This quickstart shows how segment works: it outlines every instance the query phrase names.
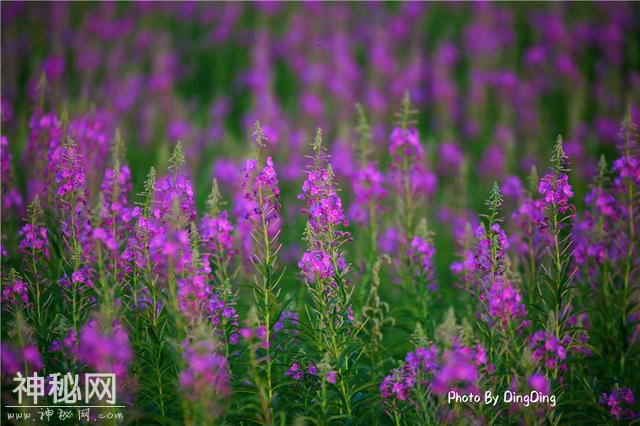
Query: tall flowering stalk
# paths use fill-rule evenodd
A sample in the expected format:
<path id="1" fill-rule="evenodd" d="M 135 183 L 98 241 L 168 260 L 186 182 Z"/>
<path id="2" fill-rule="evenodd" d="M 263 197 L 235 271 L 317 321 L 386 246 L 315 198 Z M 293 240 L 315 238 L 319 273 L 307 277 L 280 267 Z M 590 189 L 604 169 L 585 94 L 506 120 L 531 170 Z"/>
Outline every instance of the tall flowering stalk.
<path id="1" fill-rule="evenodd" d="M 622 271 L 622 331 L 622 349 L 620 357 L 620 375 L 624 375 L 626 360 L 630 348 L 631 332 L 630 298 L 633 292 L 638 290 L 633 284 L 637 278 L 640 267 L 638 260 L 638 212 L 640 208 L 640 150 L 638 144 L 638 129 L 632 118 L 632 109 L 629 105 L 623 124 L 622 133 L 624 140 L 624 147 L 620 149 L 622 156 L 613 163 L 613 170 L 616 174 L 613 185 L 614 196 L 619 199 L 619 216 L 622 246 L 626 251 L 623 262 Z"/>
<path id="2" fill-rule="evenodd" d="M 399 192 L 398 204 L 400 221 L 400 227 L 403 231 L 406 246 L 413 233 L 414 219 L 414 189 L 411 180 L 411 175 L 423 157 L 423 148 L 420 142 L 418 131 L 411 117 L 415 112 L 412 108 L 409 93 L 406 92 L 402 102 L 401 112 L 397 114 L 399 120 L 397 125 L 391 132 L 389 152 L 392 160 L 392 173 L 395 185 Z"/>
<path id="3" fill-rule="evenodd" d="M 573 190 L 568 181 L 568 174 L 569 170 L 566 165 L 567 157 L 564 151 L 561 137 L 559 136 L 556 143 L 551 161 L 553 165 L 551 171 L 541 178 L 538 187 L 538 192 L 542 197 L 542 203 L 543 221 L 539 226 L 543 227 L 550 236 L 552 242 L 549 255 L 551 260 L 550 267 L 543 266 L 542 280 L 538 281 L 538 292 L 550 318 L 541 318 L 542 323 L 550 322 L 550 326 L 556 339 L 561 338 L 566 330 L 566 323 L 568 319 L 572 296 L 571 292 L 573 273 L 570 269 L 570 252 L 572 244 L 570 237 L 570 227 L 572 222 L 574 207 L 570 200 L 573 195 Z M 545 283 L 548 292 L 544 292 L 540 282 Z"/>
<path id="4" fill-rule="evenodd" d="M 23 226 L 19 232 L 21 239 L 19 246 L 19 251 L 29 258 L 29 262 L 30 272 L 28 280 L 30 284 L 30 289 L 32 293 L 33 307 L 32 319 L 37 327 L 36 331 L 40 330 L 42 325 L 46 324 L 46 320 L 51 299 L 46 297 L 48 290 L 41 287 L 44 277 L 40 270 L 46 263 L 50 257 L 48 233 L 47 229 L 42 222 L 43 221 L 44 213 L 40 205 L 40 200 L 37 195 L 28 208 L 28 218 L 29 222 Z"/>
<path id="5" fill-rule="evenodd" d="M 356 104 L 358 115 L 358 121 L 357 130 L 359 134 L 359 145 L 358 152 L 360 156 L 360 163 L 352 184 L 354 199 L 349 211 L 349 216 L 359 224 L 368 226 L 369 237 L 369 245 L 366 265 L 359 288 L 361 296 L 365 295 L 372 279 L 372 271 L 378 252 L 378 218 L 382 202 L 388 193 L 384 187 L 385 179 L 375 162 L 370 160 L 371 131 L 364 108 L 360 104 Z"/>
<path id="6" fill-rule="evenodd" d="M 208 201 L 209 205 L 209 213 L 204 215 L 200 224 L 200 233 L 203 262 L 208 262 L 211 270 L 208 274 L 213 279 L 214 291 L 209 302 L 208 311 L 211 320 L 225 342 L 235 344 L 239 341 L 236 329 L 238 325 L 238 316 L 234 307 L 235 297 L 231 288 L 231 276 L 229 268 L 235 253 L 232 239 L 233 226 L 229 220 L 226 211 L 221 211 L 220 206 L 222 202 L 217 182 L 214 178 L 211 194 Z M 228 352 L 228 345 L 224 346 Z"/>
<path id="7" fill-rule="evenodd" d="M 368 223 L 370 235 L 370 258 L 374 258 L 377 252 L 377 237 L 378 213 L 380 209 L 382 200 L 386 197 L 387 193 L 383 186 L 384 182 L 384 177 L 378 168 L 374 161 L 370 161 L 371 141 L 371 131 L 365 111 L 361 105 L 357 103 L 358 119 L 358 123 L 357 130 L 359 134 L 359 144 L 358 151 L 360 158 L 359 168 L 353 182 L 354 202 L 350 210 L 350 214 L 353 219 L 363 225 Z"/>
<path id="8" fill-rule="evenodd" d="M 274 395 L 273 370 L 276 354 L 272 340 L 273 328 L 285 306 L 279 300 L 279 284 L 282 277 L 277 271 L 277 259 L 280 246 L 277 241 L 279 230 L 280 193 L 276 171 L 271 157 L 265 157 L 266 139 L 260 123 L 256 120 L 254 133 L 257 149 L 257 158 L 246 161 L 243 171 L 244 175 L 242 189 L 245 199 L 252 207 L 242 219 L 251 223 L 254 242 L 252 261 L 256 270 L 252 287 L 257 308 L 258 327 L 263 330 L 262 345 L 265 357 L 258 367 L 263 378 L 255 384 L 259 389 L 261 412 L 261 423 L 270 425 L 274 420 L 272 403 Z"/>
<path id="9" fill-rule="evenodd" d="M 131 170 L 124 161 L 125 153 L 125 146 L 119 130 L 116 130 L 112 151 L 112 167 L 105 170 L 104 178 L 100 187 L 100 195 L 102 203 L 98 204 L 98 223 L 93 232 L 93 236 L 107 249 L 107 260 L 114 277 L 118 277 L 120 273 L 119 268 L 120 247 L 128 234 L 133 231 L 132 222 L 140 213 L 140 208 L 129 206 L 128 195 L 132 188 L 131 177 Z"/>
<path id="10" fill-rule="evenodd" d="M 209 212 L 203 216 L 200 226 L 200 232 L 202 240 L 203 249 L 216 268 L 215 274 L 219 282 L 223 283 L 228 281 L 230 277 L 229 269 L 229 265 L 235 254 L 233 243 L 233 226 L 229 219 L 226 211 L 220 210 L 220 206 L 222 202 L 217 180 L 213 179 L 212 190 L 208 200 Z"/>
<path id="11" fill-rule="evenodd" d="M 513 221 L 517 227 L 517 232 L 514 236 L 514 242 L 515 250 L 519 253 L 522 260 L 525 265 L 528 278 L 526 281 L 527 285 L 527 295 L 529 303 L 533 303 L 537 292 L 537 283 L 540 273 L 539 268 L 539 264 L 542 259 L 547 246 L 552 245 L 552 237 L 544 230 L 544 203 L 532 195 L 537 192 L 538 182 L 539 181 L 536 168 L 532 167 L 529 177 L 529 184 L 530 188 L 527 194 L 521 201 L 519 206 L 512 214 Z"/>
<path id="12" fill-rule="evenodd" d="M 131 233 L 126 242 L 126 246 L 120 256 L 120 269 L 129 275 L 131 284 L 131 298 L 133 305 L 133 309 L 137 314 L 142 305 L 150 304 L 150 321 L 155 328 L 158 323 L 158 314 L 160 310 L 157 278 L 153 273 L 153 266 L 150 253 L 150 242 L 157 230 L 151 224 L 151 212 L 156 181 L 156 170 L 151 167 L 144 184 L 143 200 Z M 141 300 L 144 293 L 149 294 L 147 304 Z"/>
<path id="13" fill-rule="evenodd" d="M 340 228 L 348 225 L 334 181 L 333 171 L 323 152 L 322 141 L 322 131 L 318 129 L 313 146 L 315 154 L 313 166 L 308 173 L 299 198 L 306 202 L 303 212 L 307 217 L 306 239 L 307 248 L 298 265 L 303 273 L 312 302 L 312 309 L 307 310 L 312 327 L 310 342 L 317 354 L 329 354 L 329 360 L 337 369 L 337 378 L 330 381 L 337 385 L 341 396 L 340 413 L 350 417 L 352 413 L 351 390 L 349 381 L 350 365 L 348 346 L 354 340 L 357 330 L 352 325 L 353 318 L 352 301 L 355 288 L 347 282 L 348 265 L 345 258 L 344 245 L 352 240 L 349 233 Z"/>
<path id="14" fill-rule="evenodd" d="M 503 198 L 498 183 L 494 184 L 487 201 L 488 213 L 483 215 L 486 223 L 479 226 L 475 231 L 476 246 L 471 258 L 464 262 L 468 269 L 463 277 L 468 290 L 474 295 L 478 303 L 477 323 L 486 344 L 489 358 L 495 368 L 502 372 L 500 385 L 505 386 L 508 378 L 506 368 L 519 360 L 519 352 L 523 347 L 519 338 L 523 329 L 531 323 L 527 319 L 527 310 L 517 283 L 514 279 L 515 275 L 507 256 L 509 241 L 501 225 L 500 210 L 503 204 Z M 507 344 L 512 345 L 507 351 Z"/>
<path id="15" fill-rule="evenodd" d="M 159 231 L 153 223 L 152 211 L 156 186 L 156 169 L 151 168 L 145 181 L 142 206 L 131 235 L 126 242 L 126 246 L 120 258 L 121 269 L 128 275 L 131 286 L 131 308 L 134 312 L 136 325 L 133 336 L 137 354 L 148 366 L 151 373 L 146 376 L 148 383 L 143 380 L 142 389 L 148 386 L 149 390 L 142 395 L 147 395 L 154 409 L 163 417 L 169 414 L 168 388 L 170 384 L 165 373 L 170 368 L 171 356 L 172 352 L 166 339 L 169 335 L 169 328 L 163 315 L 165 303 L 162 299 L 163 290 L 160 284 L 158 274 L 154 272 L 154 264 L 152 260 L 151 241 Z M 147 321 L 146 333 L 140 333 L 140 315 Z M 136 403 L 144 403 L 146 398 L 142 397 Z M 136 364 L 133 365 L 141 371 L 147 371 Z"/>
<path id="16" fill-rule="evenodd" d="M 128 194 L 131 189 L 131 172 L 127 164 L 122 164 L 124 157 L 124 144 L 119 131 L 116 131 L 113 147 L 113 166 L 105 171 L 104 179 L 100 187 L 99 199 L 94 218 L 94 224 L 92 234 L 94 241 L 97 277 L 100 284 L 96 289 L 99 297 L 101 307 L 105 315 L 110 315 L 115 309 L 116 299 L 121 292 L 123 275 L 119 269 L 120 259 L 120 251 L 127 234 L 133 230 L 132 219 L 139 214 L 139 208 L 130 208 L 128 200 Z"/>
<path id="17" fill-rule="evenodd" d="M 432 236 L 427 227 L 426 220 L 422 219 L 416 229 L 415 233 L 412 237 L 406 250 L 406 259 L 404 268 L 401 272 L 401 276 L 405 282 L 410 297 L 418 303 L 413 306 L 415 318 L 426 319 L 428 315 L 428 307 L 431 293 L 434 293 L 438 288 L 435 279 L 435 266 L 434 262 L 435 250 Z"/>
<path id="18" fill-rule="evenodd" d="M 84 295 L 85 290 L 93 286 L 92 271 L 89 265 L 91 259 L 92 249 L 90 214 L 88 203 L 88 192 L 86 187 L 84 167 L 76 143 L 68 134 L 68 120 L 65 112 L 62 121 L 62 141 L 52 139 L 48 151 L 48 165 L 55 179 L 55 200 L 62 217 L 62 228 L 68 263 L 71 273 L 64 276 L 60 282 L 71 294 L 71 321 L 74 332 L 78 336 L 81 318 L 86 307 Z"/>
<path id="19" fill-rule="evenodd" d="M 410 309 L 414 316 L 423 320 L 428 316 L 428 310 L 429 292 L 435 290 L 435 272 L 433 260 L 435 253 L 435 248 L 424 218 L 416 227 L 414 200 L 416 193 L 415 173 L 422 173 L 421 161 L 423 157 L 423 149 L 415 123 L 411 118 L 415 113 L 411 105 L 411 99 L 407 91 L 402 102 L 401 112 L 397 113 L 398 119 L 397 126 L 391 131 L 389 153 L 392 158 L 391 173 L 398 196 L 398 213 L 401 245 L 400 263 L 396 265 L 407 297 L 418 304 L 410 303 Z"/>

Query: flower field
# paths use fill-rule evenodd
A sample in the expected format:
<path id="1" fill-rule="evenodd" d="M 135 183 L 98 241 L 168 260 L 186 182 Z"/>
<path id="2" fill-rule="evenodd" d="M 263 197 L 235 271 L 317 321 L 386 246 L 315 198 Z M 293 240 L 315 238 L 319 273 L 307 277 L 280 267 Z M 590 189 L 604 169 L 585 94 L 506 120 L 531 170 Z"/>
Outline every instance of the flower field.
<path id="1" fill-rule="evenodd" d="M 640 6 L 635 3 L 277 3 L 178 2 L 36 3 L 1 2 L 1 371 L 3 424 L 261 425 L 620 424 L 640 422 L 640 92 Z"/>

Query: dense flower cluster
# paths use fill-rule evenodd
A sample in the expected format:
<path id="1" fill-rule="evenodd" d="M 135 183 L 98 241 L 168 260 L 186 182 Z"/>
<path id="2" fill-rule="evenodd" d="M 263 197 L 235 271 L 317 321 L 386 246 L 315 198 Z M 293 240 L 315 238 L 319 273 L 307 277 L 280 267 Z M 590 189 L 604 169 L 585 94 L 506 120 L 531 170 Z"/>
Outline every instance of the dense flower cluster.
<path id="1" fill-rule="evenodd" d="M 91 269 L 87 266 L 83 266 L 74 271 L 70 274 L 65 274 L 60 278 L 59 283 L 62 287 L 69 289 L 74 288 L 75 291 L 82 292 L 92 287 L 93 287 L 93 275 Z"/>
<path id="2" fill-rule="evenodd" d="M 416 386 L 424 387 L 428 384 L 433 374 L 438 368 L 438 351 L 437 346 L 433 345 L 428 348 L 418 347 L 414 352 L 410 352 L 406 355 L 405 362 L 401 367 L 392 371 L 392 373 L 386 376 L 380 385 L 380 393 L 382 398 L 393 398 L 397 400 L 406 400 L 410 398 L 412 389 Z"/>
<path id="3" fill-rule="evenodd" d="M 206 308 L 206 316 L 211 319 L 214 326 L 219 327 L 225 325 L 231 325 L 235 331 L 238 325 L 238 319 L 239 317 L 233 303 L 220 295 L 214 291 L 211 291 Z M 228 337 L 230 343 L 235 344 L 238 342 L 238 334 L 234 331 Z M 218 327 L 218 334 L 221 334 L 219 329 Z"/>
<path id="4" fill-rule="evenodd" d="M 637 157 L 624 155 L 613 162 L 612 171 L 618 175 L 614 181 L 614 185 L 624 187 L 624 180 L 629 179 L 636 185 L 640 185 L 640 162 Z"/>
<path id="5" fill-rule="evenodd" d="M 320 233 L 329 232 L 330 229 L 335 231 L 335 227 L 340 225 L 347 226 L 348 222 L 343 211 L 341 199 L 337 194 L 332 181 L 333 178 L 330 169 L 322 169 L 309 172 L 302 186 L 302 193 L 297 197 L 300 199 L 305 199 L 307 204 L 302 213 L 308 215 L 309 223 L 315 232 Z"/>
<path id="6" fill-rule="evenodd" d="M 619 388 L 617 387 L 608 394 L 606 393 L 602 393 L 599 402 L 603 405 L 607 406 L 611 415 L 617 420 L 631 420 L 640 416 L 640 413 L 634 411 L 630 406 L 634 405 L 636 401 L 631 389 L 627 388 Z"/>
<path id="7" fill-rule="evenodd" d="M 499 276 L 492 280 L 488 287 L 488 291 L 480 295 L 480 300 L 487 304 L 487 313 L 499 323 L 504 325 L 511 321 L 517 321 L 526 318 L 527 312 L 520 292 L 505 276 Z M 520 325 L 524 326 L 528 323 L 525 321 Z"/>
<path id="8" fill-rule="evenodd" d="M 568 175 L 561 173 L 559 174 L 546 174 L 540 181 L 538 187 L 538 193 L 543 196 L 543 200 L 546 206 L 555 206 L 561 213 L 565 213 L 568 211 L 572 211 L 573 207 L 570 203 L 570 198 L 572 198 L 574 194 L 571 186 L 568 181 Z"/>
<path id="9" fill-rule="evenodd" d="M 264 165 L 260 165 L 256 160 L 248 160 L 245 164 L 243 170 L 243 181 L 242 188 L 245 200 L 251 205 L 246 214 L 246 219 L 253 221 L 260 221 L 262 217 L 265 222 L 270 226 L 270 232 L 274 233 L 278 228 L 280 204 L 280 190 L 278 186 L 278 180 L 276 171 L 271 157 L 267 157 Z"/>
<path id="10" fill-rule="evenodd" d="M 333 260 L 329 254 L 321 250 L 315 250 L 311 252 L 305 252 L 298 264 L 298 266 L 304 274 L 305 278 L 308 283 L 320 283 L 331 278 L 337 273 L 343 271 L 346 267 L 346 263 L 343 257 L 338 258 L 336 263 L 337 269 L 334 266 Z"/>
<path id="11" fill-rule="evenodd" d="M 415 235 L 411 240 L 410 246 L 407 250 L 407 254 L 413 264 L 417 266 L 419 273 L 425 276 L 428 276 L 432 274 L 434 269 L 433 260 L 435 253 L 435 247 L 431 242 Z"/>
<path id="12" fill-rule="evenodd" d="M 37 259 L 39 258 L 48 259 L 49 257 L 49 244 L 47 231 L 46 227 L 35 224 L 28 223 L 23 226 L 19 232 L 21 239 L 19 247 L 23 254 L 32 255 Z"/>
<path id="13" fill-rule="evenodd" d="M 164 176 L 156 181 L 155 185 L 154 200 L 151 212 L 151 216 L 162 223 L 169 220 L 174 212 L 177 205 L 179 217 L 173 220 L 183 220 L 187 223 L 196 219 L 196 213 L 194 201 L 194 194 L 191 182 L 187 177 L 180 173 L 175 173 L 177 174 Z"/>
<path id="14" fill-rule="evenodd" d="M 533 351 L 532 355 L 534 360 L 546 368 L 553 370 L 557 368 L 562 372 L 566 371 L 567 366 L 565 362 L 567 357 L 566 345 L 568 337 L 562 340 L 555 337 L 552 332 L 542 331 L 535 331 L 530 338 L 530 347 Z"/>
<path id="15" fill-rule="evenodd" d="M 17 278 L 11 281 L 4 279 L 2 289 L 0 302 L 3 308 L 5 309 L 12 305 L 16 305 L 21 304 L 28 305 L 29 301 L 28 288 L 27 283 L 20 279 Z"/>
<path id="16" fill-rule="evenodd" d="M 608 248 L 603 238 L 604 232 L 598 233 L 598 224 L 590 214 L 585 214 L 584 217 L 576 219 L 572 230 L 573 238 L 575 242 L 574 261 L 577 265 L 584 266 L 591 260 L 595 261 L 598 264 L 602 264 L 606 259 Z"/>
<path id="17" fill-rule="evenodd" d="M 82 199 L 84 201 L 81 197 L 85 195 L 84 191 L 86 183 L 85 173 L 81 158 L 75 145 L 70 145 L 61 149 L 61 151 L 56 150 L 51 153 L 52 164 L 57 164 L 58 166 L 55 170 L 56 195 L 60 203 L 64 203 L 64 197 L 77 191 L 78 201 Z"/>
<path id="18" fill-rule="evenodd" d="M 488 233 L 484 226 L 477 227 L 475 232 L 477 243 L 476 249 L 474 257 L 475 261 L 475 268 L 482 273 L 500 273 L 501 266 L 504 260 L 505 252 L 509 249 L 510 245 L 505 232 L 498 223 L 494 223 Z M 492 246 L 495 248 L 492 254 Z"/>
<path id="19" fill-rule="evenodd" d="M 227 212 L 223 211 L 214 217 L 207 215 L 203 216 L 200 226 L 200 236 L 206 251 L 214 256 L 221 258 L 225 257 L 230 258 L 233 253 L 233 239 L 232 234 L 234 228 L 227 216 Z"/>

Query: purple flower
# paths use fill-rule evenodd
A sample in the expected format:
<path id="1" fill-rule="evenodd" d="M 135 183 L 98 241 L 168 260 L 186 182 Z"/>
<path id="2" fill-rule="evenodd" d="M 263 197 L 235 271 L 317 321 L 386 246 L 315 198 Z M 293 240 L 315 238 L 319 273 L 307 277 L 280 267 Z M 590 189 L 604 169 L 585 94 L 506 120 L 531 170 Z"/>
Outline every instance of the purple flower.
<path id="1" fill-rule="evenodd" d="M 124 328 L 118 321 L 114 321 L 110 328 L 110 332 L 103 329 L 96 320 L 91 320 L 82 328 L 78 345 L 78 360 L 86 364 L 93 370 L 99 373 L 112 373 L 116 375 L 119 385 L 123 386 L 128 375 L 129 368 L 132 360 L 132 353 L 127 332 Z"/>
<path id="2" fill-rule="evenodd" d="M 529 386 L 533 389 L 543 394 L 549 394 L 550 390 L 550 385 L 546 378 L 543 374 L 536 373 L 531 375 L 528 379 Z"/>
<path id="3" fill-rule="evenodd" d="M 334 269 L 331 257 L 325 252 L 320 250 L 316 250 L 311 252 L 305 252 L 298 264 L 298 266 L 303 272 L 308 283 L 312 283 L 321 282 L 331 277 L 333 277 L 336 272 Z M 344 260 L 338 264 L 342 263 L 344 266 Z"/>
<path id="4" fill-rule="evenodd" d="M 302 368 L 299 363 L 295 362 L 293 362 L 290 367 L 285 374 L 285 376 L 290 377 L 295 380 L 300 380 L 304 377 L 304 373 Z"/>
<path id="5" fill-rule="evenodd" d="M 532 356 L 535 362 L 539 362 L 545 367 L 553 370 L 557 368 L 562 372 L 567 371 L 567 366 L 565 362 L 567 355 L 563 341 L 555 337 L 553 333 L 542 331 L 537 331 L 530 336 L 530 347 L 533 351 Z"/>
<path id="6" fill-rule="evenodd" d="M 635 399 L 632 391 L 628 388 L 619 388 L 617 384 L 610 394 L 602 393 L 599 404 L 608 406 L 611 415 L 617 420 L 631 420 L 640 416 L 640 413 L 634 411 L 628 406 L 635 404 Z"/>
<path id="7" fill-rule="evenodd" d="M 320 169 L 309 172 L 305 181 L 302 187 L 302 193 L 297 197 L 300 199 L 306 199 L 307 205 L 303 212 L 308 215 L 309 223 L 315 232 L 328 232 L 329 228 L 334 228 L 339 225 L 347 226 L 348 223 L 343 212 L 341 198 L 337 195 L 332 182 L 332 178 L 328 169 Z"/>
<path id="8" fill-rule="evenodd" d="M 479 376 L 477 367 L 487 361 L 484 356 L 476 357 L 476 351 L 470 348 L 458 346 L 452 349 L 444 352 L 443 359 L 443 363 L 441 368 L 435 373 L 432 386 L 433 392 L 439 395 L 444 395 L 453 390 L 461 393 L 478 393 L 478 382 Z"/>
<path id="9" fill-rule="evenodd" d="M 215 419 L 222 414 L 221 400 L 231 395 L 230 377 L 227 357 L 216 352 L 216 346 L 210 341 L 201 341 L 189 343 L 185 342 L 183 356 L 185 368 L 179 374 L 180 389 L 187 400 L 201 404 L 200 409 L 205 410 L 206 414 L 211 414 Z"/>
<path id="10" fill-rule="evenodd" d="M 379 246 L 382 253 L 391 254 L 395 253 L 400 243 L 400 237 L 397 230 L 393 227 L 389 227 L 379 236 L 378 241 Z"/>
<path id="11" fill-rule="evenodd" d="M 384 177 L 380 171 L 372 164 L 368 164 L 365 168 L 358 171 L 353 182 L 354 201 L 350 209 L 350 216 L 357 222 L 361 224 L 366 224 L 369 219 L 369 207 L 372 202 L 374 209 L 379 209 L 379 203 L 386 197 L 386 191 L 383 187 Z"/>
<path id="12" fill-rule="evenodd" d="M 380 391 L 382 398 L 386 399 L 391 397 L 397 400 L 409 400 L 412 389 L 416 386 L 425 386 L 431 383 L 431 379 L 433 375 L 439 368 L 438 359 L 438 351 L 437 346 L 433 345 L 428 348 L 419 347 L 413 352 L 406 353 L 405 363 L 385 377 L 380 386 Z"/>
<path id="13" fill-rule="evenodd" d="M 1 296 L 1 303 L 3 308 L 7 308 L 10 305 L 17 305 L 21 303 L 25 305 L 29 305 L 29 300 L 27 283 L 17 278 L 12 281 L 10 280 L 3 280 Z"/>
<path id="14" fill-rule="evenodd" d="M 174 205 L 178 205 L 180 217 L 175 219 L 180 219 L 187 223 L 195 220 L 197 216 L 194 201 L 194 194 L 190 180 L 179 172 L 174 175 L 168 175 L 157 180 L 155 184 L 155 189 L 151 214 L 153 218 L 159 221 L 165 221 L 169 219 L 174 211 Z"/>
<path id="15" fill-rule="evenodd" d="M 242 189 L 246 202 L 250 205 L 244 218 L 255 224 L 263 219 L 269 228 L 269 232 L 271 236 L 275 235 L 279 229 L 279 224 L 280 218 L 279 213 L 280 207 L 280 191 L 278 184 L 277 175 L 271 157 L 267 157 L 266 161 L 262 169 L 258 170 L 259 165 L 256 160 L 249 160 L 244 164 Z"/>
<path id="16" fill-rule="evenodd" d="M 47 233 L 47 229 L 42 225 L 28 223 L 23 226 L 19 232 L 21 239 L 19 246 L 20 251 L 24 254 L 29 255 L 35 255 L 36 262 L 40 258 L 49 259 L 49 243 Z"/>
<path id="17" fill-rule="evenodd" d="M 253 331 L 249 328 L 240 328 L 239 331 L 240 335 L 244 338 L 242 339 L 249 340 L 253 335 Z"/>
<path id="18" fill-rule="evenodd" d="M 178 291 L 177 297 L 180 311 L 187 318 L 195 320 L 203 315 L 211 296 L 212 290 L 207 281 L 206 277 L 199 273 L 193 273 L 195 274 L 177 279 Z"/>
<path id="19" fill-rule="evenodd" d="M 624 186 L 623 180 L 629 179 L 636 185 L 640 185 L 640 160 L 636 157 L 626 155 L 617 159 L 613 164 L 612 170 L 617 174 L 617 176 L 614 182 L 616 186 Z"/>
<path id="20" fill-rule="evenodd" d="M 423 155 L 423 149 L 419 139 L 418 130 L 413 127 L 405 129 L 395 127 L 393 130 L 390 137 L 390 143 L 389 152 L 396 164 L 401 165 L 405 160 L 411 165 L 421 160 Z"/>
<path id="21" fill-rule="evenodd" d="M 330 371 L 326 373 L 326 380 L 327 382 L 335 385 L 337 380 L 337 372 L 335 371 Z"/>
<path id="22" fill-rule="evenodd" d="M 489 285 L 488 291 L 480 296 L 480 300 L 484 301 L 487 305 L 487 311 L 490 317 L 503 326 L 512 321 L 516 322 L 523 321 L 527 314 L 526 308 L 524 304 L 519 290 L 513 286 L 507 278 L 502 276 L 497 276 Z"/>
<path id="23" fill-rule="evenodd" d="M 570 198 L 574 196 L 571 186 L 568 182 L 568 176 L 563 173 L 558 174 L 560 175 L 550 174 L 545 175 L 540 181 L 538 187 L 539 194 L 543 196 L 546 206 L 554 206 L 559 209 L 560 212 L 564 213 L 573 209 L 572 205 L 569 202 Z"/>
<path id="24" fill-rule="evenodd" d="M 585 197 L 585 203 L 593 206 L 598 213 L 606 217 L 615 217 L 617 214 L 617 206 L 615 198 L 611 193 L 599 187 L 594 187 Z"/>
<path id="25" fill-rule="evenodd" d="M 274 325 L 273 330 L 273 334 L 278 333 L 284 330 L 286 332 L 295 335 L 299 334 L 299 317 L 298 313 L 292 310 L 285 310 L 280 314 L 280 318 Z"/>
<path id="26" fill-rule="evenodd" d="M 517 201 L 521 199 L 524 195 L 524 191 L 521 179 L 516 176 L 507 176 L 504 181 L 501 187 L 502 192 L 505 197 L 510 198 Z"/>
<path id="27" fill-rule="evenodd" d="M 43 363 L 37 347 L 32 344 L 28 344 L 21 348 L 12 347 L 7 343 L 4 340 L 0 345 L 1 371 L 3 376 L 13 377 L 19 372 L 26 376 L 28 372 L 40 371 L 43 367 Z M 28 371 L 24 371 L 26 366 Z"/>
<path id="28" fill-rule="evenodd" d="M 47 192 L 48 190 L 47 181 L 51 181 L 55 175 L 58 165 L 62 158 L 62 130 L 58 119 L 55 114 L 44 114 L 37 109 L 32 116 L 29 123 L 29 134 L 26 148 L 23 153 L 22 164 L 33 166 L 32 177 L 28 183 L 28 198 L 32 199 L 38 194 L 42 200 L 47 199 Z"/>
<path id="29" fill-rule="evenodd" d="M 418 236 L 414 236 L 411 241 L 410 246 L 407 250 L 407 254 L 413 263 L 417 265 L 421 273 L 427 275 L 431 274 L 433 271 L 433 258 L 435 254 L 435 248 L 432 243 Z"/>
<path id="30" fill-rule="evenodd" d="M 137 206 L 133 208 L 129 205 L 128 196 L 132 188 L 131 177 L 131 171 L 127 165 L 122 165 L 117 170 L 111 169 L 106 170 L 100 190 L 103 201 L 99 214 L 100 218 L 100 226 L 103 231 L 96 234 L 96 230 L 94 230 L 94 237 L 100 239 L 111 251 L 117 251 L 118 242 L 125 239 L 126 235 L 132 232 L 132 219 L 138 215 L 140 210 Z"/>
<path id="31" fill-rule="evenodd" d="M 56 194 L 59 199 L 75 191 L 85 191 L 85 175 L 83 166 L 79 154 L 74 146 L 67 147 L 59 164 L 59 166 L 55 171 L 55 182 L 57 186 Z"/>
<path id="32" fill-rule="evenodd" d="M 59 281 L 60 285 L 66 288 L 71 288 L 75 286 L 78 292 L 82 292 L 89 288 L 93 286 L 92 274 L 91 270 L 89 266 L 81 266 L 77 271 L 72 272 L 71 277 L 64 275 Z"/>
<path id="33" fill-rule="evenodd" d="M 214 217 L 207 215 L 203 216 L 200 226 L 200 235 L 206 251 L 220 259 L 230 259 L 233 254 L 233 237 L 232 239 L 233 226 L 227 217 L 227 213 L 223 211 Z"/>
<path id="34" fill-rule="evenodd" d="M 0 136 L 0 172 L 2 177 L 1 188 L 3 215 L 4 218 L 10 211 L 22 215 L 24 206 L 22 196 L 18 190 L 13 184 L 12 156 L 9 150 L 9 146 L 8 139 L 4 136 Z"/>
<path id="35" fill-rule="evenodd" d="M 61 340 L 53 340 L 49 351 L 58 352 L 63 352 L 67 358 L 71 358 L 76 356 L 78 351 L 78 341 L 77 336 L 75 330 L 71 327 L 68 331 L 67 335 Z"/>
<path id="36" fill-rule="evenodd" d="M 463 162 L 464 158 L 463 154 L 457 144 L 448 142 L 450 143 L 443 143 L 439 145 L 439 156 L 440 154 L 439 169 L 440 173 L 449 176 L 454 176 L 458 174 Z"/>

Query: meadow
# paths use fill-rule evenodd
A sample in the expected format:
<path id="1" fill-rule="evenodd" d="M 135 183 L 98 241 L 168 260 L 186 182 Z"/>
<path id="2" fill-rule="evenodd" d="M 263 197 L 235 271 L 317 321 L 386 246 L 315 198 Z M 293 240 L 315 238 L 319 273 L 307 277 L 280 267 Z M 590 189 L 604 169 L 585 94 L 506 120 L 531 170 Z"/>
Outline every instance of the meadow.
<path id="1" fill-rule="evenodd" d="M 1 2 L 1 368 L 3 424 L 262 425 L 631 424 L 640 420 L 640 147 L 640 8 L 637 3 L 205 2 L 34 3 Z M 94 374 L 112 374 L 114 398 L 110 403 L 83 387 Z M 42 417 L 40 406 L 75 407 L 93 405 L 86 418 Z"/>

